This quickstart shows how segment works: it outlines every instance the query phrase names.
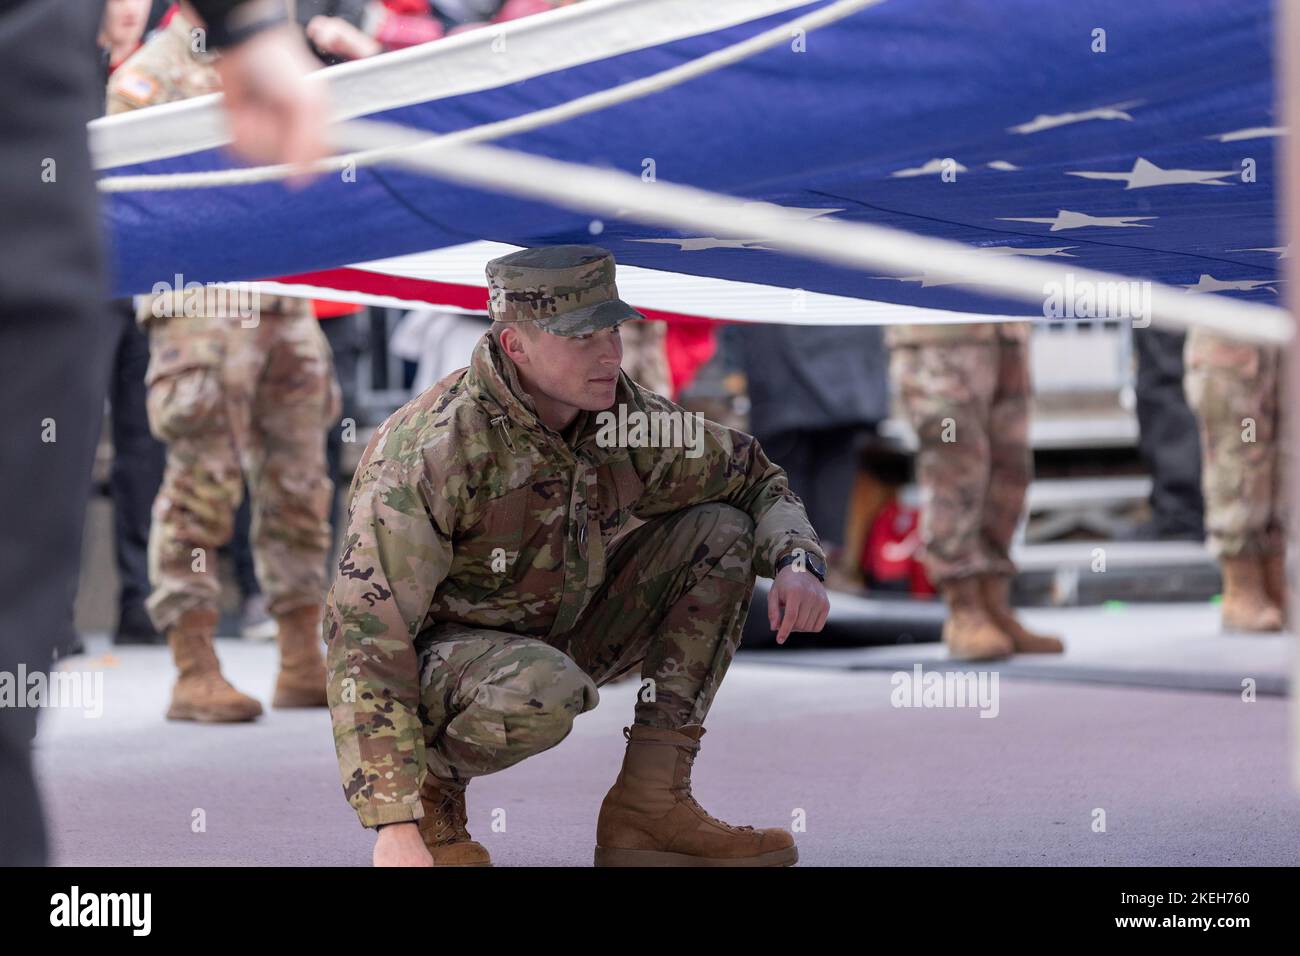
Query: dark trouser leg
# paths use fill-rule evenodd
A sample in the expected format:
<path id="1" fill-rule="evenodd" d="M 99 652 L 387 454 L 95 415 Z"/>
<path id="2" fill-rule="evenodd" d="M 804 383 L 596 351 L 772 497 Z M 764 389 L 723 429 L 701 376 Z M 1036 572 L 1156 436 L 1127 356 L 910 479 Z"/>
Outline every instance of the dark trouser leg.
<path id="1" fill-rule="evenodd" d="M 355 429 L 359 428 L 357 404 L 357 371 L 361 349 L 361 340 L 357 325 L 360 315 L 346 315 L 320 322 L 330 346 L 336 378 L 340 389 L 343 423 L 351 419 L 355 441 Z M 328 472 L 336 490 L 347 488 L 349 483 L 343 474 L 342 461 L 344 430 L 341 423 L 329 423 L 326 449 Z M 333 556 L 337 551 L 338 534 L 343 521 L 345 509 L 336 499 L 330 513 L 331 530 L 330 569 L 333 573 Z"/>
<path id="2" fill-rule="evenodd" d="M 766 436 L 756 435 L 768 457 L 786 471 L 790 489 L 803 500 L 811 522 L 825 544 L 834 545 L 843 544 L 847 508 L 856 469 L 856 442 L 863 429 L 847 427 L 780 433 Z"/>
<path id="3" fill-rule="evenodd" d="M 667 729 L 703 722 L 738 645 L 755 578 L 753 569 L 754 527 L 749 515 L 729 505 L 714 503 L 692 507 L 651 521 L 631 533 L 615 547 L 607 563 L 606 580 L 573 630 L 559 638 L 560 645 L 599 686 L 640 661 L 644 687 L 636 706 L 636 723 Z"/>
<path id="4" fill-rule="evenodd" d="M 1137 357 L 1136 410 L 1139 426 L 1139 450 L 1152 476 L 1151 508 L 1156 531 L 1200 535 L 1203 522 L 1203 506 L 1201 482 L 1201 454 L 1197 422 L 1184 393 L 1184 335 L 1147 328 L 1134 330 L 1133 339 Z"/>
<path id="5" fill-rule="evenodd" d="M 262 592 L 256 574 L 251 542 L 251 511 L 250 496 L 246 486 L 243 492 L 242 499 L 233 519 L 233 532 L 228 546 L 241 599 L 246 599 Z"/>
<path id="6" fill-rule="evenodd" d="M 116 562 L 120 581 L 119 613 L 137 606 L 141 612 L 150 592 L 147 550 L 152 505 L 161 484 L 166 458 L 165 446 L 150 434 L 147 418 L 145 376 L 149 360 L 148 337 L 136 324 L 130 299 L 111 302 L 112 321 L 120 326 L 110 394 L 114 455 L 110 479 L 110 491 L 114 508 Z"/>

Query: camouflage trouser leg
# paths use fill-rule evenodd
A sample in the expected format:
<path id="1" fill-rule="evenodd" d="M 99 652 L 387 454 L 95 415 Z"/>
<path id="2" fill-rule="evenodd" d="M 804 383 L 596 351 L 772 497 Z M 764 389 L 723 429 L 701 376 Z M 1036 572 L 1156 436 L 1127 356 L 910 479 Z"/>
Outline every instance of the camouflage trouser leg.
<path id="1" fill-rule="evenodd" d="M 465 780 L 502 770 L 529 756 L 553 747 L 569 734 L 574 717 L 595 707 L 600 697 L 593 681 L 569 656 L 541 640 L 500 631 L 443 624 L 432 644 L 422 649 L 420 657 L 421 697 L 420 717 L 424 726 L 426 765 L 435 776 L 450 780 Z"/>
<path id="2" fill-rule="evenodd" d="M 972 575 L 1015 573 L 1008 551 L 1021 511 L 1030 473 L 1028 441 L 1028 375 L 1025 344 L 1006 341 L 974 341 L 895 347 L 891 360 L 891 373 L 919 442 L 915 471 L 923 500 L 921 531 L 926 571 L 936 585 Z"/>
<path id="3" fill-rule="evenodd" d="M 705 504 L 650 521 L 619 542 L 608 561 L 605 582 L 567 638 L 565 649 L 599 685 L 618 676 L 640 661 L 643 686 L 636 705 L 636 723 L 668 729 L 703 722 L 739 643 L 753 588 L 754 523 L 747 514 L 727 504 Z"/>
<path id="4" fill-rule="evenodd" d="M 460 780 L 502 769 L 558 743 L 570 732 L 573 717 L 596 706 L 599 686 L 642 661 L 643 688 L 636 706 L 636 722 L 670 729 L 703 721 L 738 644 L 753 585 L 753 522 L 746 514 L 728 505 L 714 504 L 693 507 L 647 523 L 619 542 L 608 561 L 606 580 L 573 630 L 545 641 L 492 630 L 442 624 L 421 654 L 421 703 L 428 767 L 437 777 Z"/>
<path id="5" fill-rule="evenodd" d="M 233 515 L 243 495 L 243 478 L 222 380 L 228 319 L 200 318 L 171 318 L 150 326 L 150 363 L 147 375 L 147 408 L 151 432 L 167 445 L 164 478 L 153 505 L 148 547 L 149 577 L 153 591 L 146 605 L 156 627 L 165 631 L 186 611 L 200 608 L 216 610 L 220 594 L 216 552 L 231 536 Z"/>
<path id="6" fill-rule="evenodd" d="M 1286 499 L 1285 487 L 1286 453 L 1282 440 L 1282 413 L 1280 397 L 1281 351 L 1224 340 L 1195 330 L 1188 335 L 1185 387 L 1189 403 L 1197 414 L 1202 442 L 1205 521 L 1210 550 L 1218 556 L 1277 553 L 1285 549 Z"/>
<path id="7" fill-rule="evenodd" d="M 253 504 L 253 550 L 258 576 L 274 614 L 323 599 L 331 485 L 325 469 L 324 430 L 338 408 L 327 344 L 309 310 L 293 316 L 267 315 L 255 327 L 245 327 L 235 318 L 172 318 L 152 325 L 147 400 L 151 431 L 168 445 L 163 482 L 153 508 L 149 547 L 151 595 L 147 605 L 156 626 L 165 630 L 189 609 L 217 607 L 220 592 L 216 551 L 230 539 L 234 512 L 241 500 L 244 470 L 248 472 Z"/>
<path id="8" fill-rule="evenodd" d="M 1028 342 L 1000 339 L 997 345 L 996 391 L 990 404 L 988 436 L 989 450 L 989 479 L 983 509 L 982 538 L 991 569 L 1003 574 L 1013 574 L 1015 569 L 1010 556 L 1010 546 L 1023 512 L 1026 493 L 1032 478 L 1033 465 L 1029 437 L 1031 391 Z"/>
<path id="9" fill-rule="evenodd" d="M 330 544 L 329 517 L 334 491 L 326 460 L 326 430 L 338 417 L 341 404 L 328 343 L 313 314 L 266 318 L 265 346 L 241 351 L 235 364 L 246 354 L 251 364 L 245 373 L 233 367 L 231 379 L 238 384 L 233 397 L 252 410 L 240 419 L 249 429 L 244 444 L 244 466 L 248 474 L 251 502 L 250 536 L 256 576 L 267 598 L 270 613 L 278 615 L 321 602 L 327 589 L 326 559 Z"/>

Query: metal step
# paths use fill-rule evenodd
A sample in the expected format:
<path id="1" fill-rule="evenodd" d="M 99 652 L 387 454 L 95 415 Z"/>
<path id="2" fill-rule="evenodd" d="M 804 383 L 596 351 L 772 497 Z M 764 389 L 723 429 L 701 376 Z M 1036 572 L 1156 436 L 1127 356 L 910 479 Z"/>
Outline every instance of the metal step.
<path id="1" fill-rule="evenodd" d="M 1103 505 L 1146 501 L 1150 496 L 1152 482 L 1149 477 L 1134 476 L 1124 477 L 1035 479 L 1028 488 L 1026 506 L 1031 511 L 1071 508 L 1087 508 Z"/>

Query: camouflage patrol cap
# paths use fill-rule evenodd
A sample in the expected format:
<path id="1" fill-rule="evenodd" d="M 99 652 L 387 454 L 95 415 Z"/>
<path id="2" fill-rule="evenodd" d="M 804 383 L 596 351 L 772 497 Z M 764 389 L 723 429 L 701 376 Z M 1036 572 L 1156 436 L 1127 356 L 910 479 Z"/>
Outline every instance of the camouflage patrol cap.
<path id="1" fill-rule="evenodd" d="M 486 267 L 489 295 L 489 315 L 493 320 L 507 323 L 535 321 L 539 327 L 557 335 L 574 336 L 591 333 L 643 315 L 619 298 L 615 282 L 615 263 L 611 252 L 599 247 L 588 245 L 557 245 L 525 249 L 490 261 Z"/>

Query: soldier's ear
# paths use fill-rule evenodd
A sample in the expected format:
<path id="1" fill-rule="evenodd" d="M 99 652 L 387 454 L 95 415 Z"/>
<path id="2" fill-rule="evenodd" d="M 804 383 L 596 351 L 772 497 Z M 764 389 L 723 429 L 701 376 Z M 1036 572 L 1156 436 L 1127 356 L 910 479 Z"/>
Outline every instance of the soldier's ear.
<path id="1" fill-rule="evenodd" d="M 505 354 L 517 363 L 527 363 L 528 357 L 525 348 L 525 336 L 522 329 L 516 326 L 509 326 L 500 332 L 499 342 Z"/>

